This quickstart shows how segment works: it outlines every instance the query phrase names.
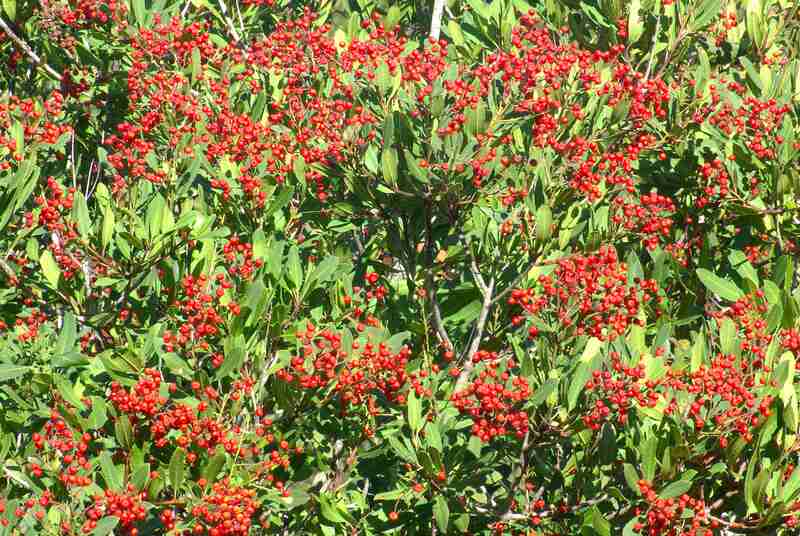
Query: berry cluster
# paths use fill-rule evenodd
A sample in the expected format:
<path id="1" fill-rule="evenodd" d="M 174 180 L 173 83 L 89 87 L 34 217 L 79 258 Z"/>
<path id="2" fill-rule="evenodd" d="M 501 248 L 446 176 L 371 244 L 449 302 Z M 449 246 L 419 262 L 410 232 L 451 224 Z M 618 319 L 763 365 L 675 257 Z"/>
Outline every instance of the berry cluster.
<path id="1" fill-rule="evenodd" d="M 695 499 L 685 493 L 679 497 L 666 499 L 659 498 L 651 483 L 641 480 L 637 483 L 641 493 L 647 503 L 647 509 L 637 508 L 635 512 L 640 519 L 644 516 L 644 520 L 636 523 L 633 530 L 645 536 L 711 536 L 715 533 L 712 529 L 718 528 L 718 523 L 709 519 L 705 502 L 701 499 Z"/>
<path id="2" fill-rule="evenodd" d="M 465 389 L 455 392 L 451 397 L 451 403 L 462 413 L 470 416 L 473 420 L 472 433 L 483 441 L 488 442 L 496 438 L 511 434 L 519 438 L 523 438 L 528 430 L 528 414 L 519 408 L 532 394 L 529 384 L 525 378 L 513 375 L 508 371 L 515 366 L 513 360 L 506 363 L 505 370 L 498 371 L 499 364 L 496 353 L 478 352 L 472 361 L 488 361 L 487 365 Z"/>
<path id="3" fill-rule="evenodd" d="M 585 384 L 586 391 L 590 394 L 596 394 L 597 398 L 588 414 L 584 415 L 583 421 L 586 426 L 595 431 L 599 430 L 601 426 L 611 415 L 615 415 L 619 423 L 623 425 L 628 422 L 629 412 L 637 406 L 641 408 L 648 407 L 655 407 L 660 396 L 654 389 L 654 383 L 641 381 L 645 379 L 645 367 L 644 363 L 629 367 L 622 364 L 619 352 L 611 352 L 611 370 L 599 371 L 594 371 L 592 379 Z"/>
<path id="4" fill-rule="evenodd" d="M 255 491 L 244 487 L 233 486 L 226 480 L 213 485 L 210 493 L 204 496 L 201 503 L 191 508 L 191 513 L 197 521 L 193 530 L 195 534 L 202 534 L 204 530 L 208 532 L 209 536 L 245 536 L 249 534 L 253 518 L 261 505 L 255 498 Z"/>
<path id="5" fill-rule="evenodd" d="M 34 463 L 31 467 L 32 474 L 37 477 L 41 477 L 45 466 L 51 466 L 52 461 L 59 468 L 57 477 L 65 487 L 85 487 L 92 483 L 93 466 L 91 461 L 87 456 L 92 438 L 89 433 L 80 433 L 71 429 L 59 412 L 52 410 L 48 420 L 40 432 L 35 433 L 31 436 L 33 444 L 44 463 Z"/>
<path id="6" fill-rule="evenodd" d="M 84 532 L 89 533 L 95 529 L 98 521 L 107 516 L 119 518 L 119 526 L 123 534 L 130 536 L 137 536 L 140 532 L 135 525 L 146 518 L 146 509 L 142 501 L 147 497 L 145 492 L 137 492 L 133 484 L 128 484 L 125 492 L 117 492 L 106 489 L 103 494 L 94 495 L 94 505 L 87 510 L 86 514 L 87 520 L 83 526 Z"/>
<path id="7" fill-rule="evenodd" d="M 743 352 L 751 352 L 756 358 L 742 363 L 755 369 L 761 369 L 764 365 L 767 348 L 773 337 L 767 328 L 767 322 L 764 318 L 768 310 L 768 306 L 763 289 L 758 289 L 740 298 L 729 307 L 708 311 L 708 315 L 721 323 L 724 317 L 732 320 L 737 329 L 737 333 L 745 339 L 740 343 L 740 347 Z"/>
<path id="8" fill-rule="evenodd" d="M 232 288 L 234 284 L 222 274 L 211 279 L 205 275 L 184 277 L 181 281 L 181 294 L 175 304 L 178 310 L 175 318 L 175 322 L 181 322 L 176 334 L 168 330 L 161 336 L 167 351 L 174 351 L 176 346 L 189 352 L 199 350 L 208 351 L 219 337 L 224 326 L 227 314 L 238 316 L 242 309 L 236 301 L 229 301 L 224 305 L 223 299 L 226 294 L 226 290 Z M 230 268 L 240 275 L 252 274 L 252 265 L 246 255 L 242 265 L 233 264 Z M 212 359 L 215 366 L 221 365 L 221 359 Z M 228 254 L 235 255 L 229 248 Z"/>
<path id="9" fill-rule="evenodd" d="M 643 305 L 653 299 L 659 300 L 657 283 L 653 280 L 635 279 L 632 285 L 628 283 L 628 266 L 618 260 L 616 250 L 611 247 L 603 247 L 595 255 L 576 255 L 559 260 L 553 277 L 544 275 L 538 278 L 539 288 L 515 289 L 508 300 L 509 305 L 521 307 L 528 314 L 537 316 L 550 315 L 566 329 L 573 329 L 578 334 L 587 334 L 603 340 L 610 340 L 625 333 L 630 325 L 643 323 L 639 315 Z M 517 315 L 511 318 L 514 325 L 521 325 L 523 316 Z M 535 337 L 539 332 L 535 329 L 529 333 Z"/>
<path id="10" fill-rule="evenodd" d="M 393 352 L 384 341 L 378 343 L 353 341 L 349 347 L 344 347 L 342 334 L 327 330 L 319 330 L 309 323 L 304 330 L 296 335 L 302 346 L 302 354 L 291 359 L 291 368 L 279 371 L 277 375 L 283 381 L 294 384 L 303 389 L 323 390 L 330 385 L 343 407 L 367 403 L 379 392 L 390 402 L 396 402 L 408 380 L 405 369 L 412 352 L 406 345 L 397 352 Z"/>
<path id="11" fill-rule="evenodd" d="M 640 236 L 645 246 L 652 251 L 657 247 L 669 236 L 673 223 L 672 217 L 676 210 L 673 200 L 654 192 L 650 194 L 643 194 L 638 199 L 627 202 L 622 196 L 615 198 L 613 206 L 614 211 L 611 217 L 612 222 L 628 231 L 634 232 Z"/>
<path id="12" fill-rule="evenodd" d="M 128 392 L 116 381 L 111 383 L 111 390 L 108 399 L 119 412 L 129 415 L 134 425 L 140 416 L 144 421 L 153 418 L 160 409 L 167 403 L 167 399 L 160 394 L 161 378 L 160 372 L 154 369 L 146 369 L 143 376 Z"/>

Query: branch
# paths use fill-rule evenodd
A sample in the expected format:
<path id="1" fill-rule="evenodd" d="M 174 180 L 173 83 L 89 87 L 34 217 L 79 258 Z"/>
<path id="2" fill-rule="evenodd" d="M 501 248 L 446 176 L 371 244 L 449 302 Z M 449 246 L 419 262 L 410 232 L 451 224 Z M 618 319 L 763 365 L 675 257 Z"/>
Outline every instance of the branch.
<path id="1" fill-rule="evenodd" d="M 474 255 L 470 254 L 470 259 L 471 263 L 470 266 L 471 272 L 482 294 L 485 296 L 488 290 L 485 282 L 482 276 L 479 271 Z"/>
<path id="2" fill-rule="evenodd" d="M 432 308 L 432 322 L 438 337 L 441 344 L 445 345 L 448 350 L 453 350 L 453 345 L 444 327 L 441 311 L 436 295 L 433 282 L 433 275 L 429 272 L 426 277 L 426 292 Z"/>
<path id="3" fill-rule="evenodd" d="M 479 348 L 484 332 L 487 319 L 493 303 L 493 295 L 495 284 L 495 280 L 493 276 L 489 282 L 484 293 L 483 303 L 470 346 L 466 354 L 463 368 L 454 388 L 454 392 L 460 391 L 465 385 L 474 366 L 472 358 Z"/>
<path id="4" fill-rule="evenodd" d="M 527 463 L 526 458 L 526 452 L 529 447 L 530 432 L 529 431 L 525 434 L 523 443 L 520 452 L 519 458 L 515 462 L 514 466 L 511 471 L 512 476 L 514 472 L 514 469 L 518 466 L 520 471 L 518 476 L 512 484 L 510 490 L 510 503 L 508 511 L 503 515 L 514 514 L 511 506 L 513 503 L 513 497 L 514 489 L 518 487 L 523 481 Z M 543 493 L 544 487 L 542 486 L 539 491 Z"/>
<path id="5" fill-rule="evenodd" d="M 424 247 L 425 251 L 426 271 L 425 280 L 426 290 L 432 309 L 433 324 L 438 336 L 440 343 L 446 345 L 446 350 L 453 350 L 453 345 L 445 329 L 434 286 L 434 277 L 433 273 L 434 265 L 433 248 L 434 242 L 432 228 L 432 219 L 431 204 L 428 198 L 425 204 L 425 242 Z"/>
<path id="6" fill-rule="evenodd" d="M 2 16 L 0 16 L 0 28 L 5 34 L 9 36 L 12 41 L 29 57 L 34 64 L 42 68 L 49 75 L 59 81 L 62 81 L 62 76 L 52 67 L 43 61 L 33 50 L 30 46 L 13 32 Z"/>
<path id="7" fill-rule="evenodd" d="M 228 13 L 227 7 L 224 0 L 218 0 L 218 4 L 225 23 L 226 23 L 228 30 L 234 40 L 236 45 L 239 45 L 241 38 L 235 27 L 234 23 Z"/>
<path id="8" fill-rule="evenodd" d="M 434 5 L 432 15 L 431 27 L 430 32 L 430 37 L 438 41 L 440 36 L 441 25 L 445 4 L 445 0 L 434 0 Z"/>

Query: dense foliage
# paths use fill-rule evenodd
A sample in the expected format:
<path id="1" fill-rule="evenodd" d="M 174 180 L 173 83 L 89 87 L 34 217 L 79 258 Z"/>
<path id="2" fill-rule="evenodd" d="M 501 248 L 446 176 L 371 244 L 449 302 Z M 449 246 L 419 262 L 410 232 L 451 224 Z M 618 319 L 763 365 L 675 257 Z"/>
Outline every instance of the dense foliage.
<path id="1" fill-rule="evenodd" d="M 796 360 L 800 355 L 800 2 L 792 0 L 451 0 L 442 6 L 414 1 L 346 0 L 301 4 L 284 0 L 2 0 L 0 34 L 0 534 L 347 535 L 648 535 L 796 534 L 800 513 L 800 416 Z"/>

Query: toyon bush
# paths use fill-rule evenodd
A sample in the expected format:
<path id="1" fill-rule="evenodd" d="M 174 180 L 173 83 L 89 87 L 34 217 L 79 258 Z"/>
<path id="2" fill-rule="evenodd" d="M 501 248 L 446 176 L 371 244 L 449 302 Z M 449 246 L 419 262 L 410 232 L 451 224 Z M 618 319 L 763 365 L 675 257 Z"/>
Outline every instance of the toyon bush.
<path id="1" fill-rule="evenodd" d="M 707 536 L 800 534 L 800 252 L 800 3 L 794 0 L 436 0 L 333 0 L 307 3 L 284 0 L 1 0 L 0 30 L 0 535 L 314 535 Z"/>

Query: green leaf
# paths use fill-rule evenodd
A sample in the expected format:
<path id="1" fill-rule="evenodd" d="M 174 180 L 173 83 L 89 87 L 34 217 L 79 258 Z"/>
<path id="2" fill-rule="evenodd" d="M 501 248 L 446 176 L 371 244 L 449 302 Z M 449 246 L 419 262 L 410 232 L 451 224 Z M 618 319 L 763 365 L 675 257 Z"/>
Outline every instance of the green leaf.
<path id="1" fill-rule="evenodd" d="M 640 452 L 642 456 L 642 467 L 644 479 L 648 481 L 653 481 L 656 471 L 656 460 L 658 441 L 656 437 L 651 436 L 641 443 Z"/>
<path id="2" fill-rule="evenodd" d="M 102 208 L 103 218 L 101 232 L 101 245 L 103 250 L 106 250 L 111 242 L 113 235 L 115 224 L 115 215 L 114 210 L 107 206 Z"/>
<path id="3" fill-rule="evenodd" d="M 603 536 L 611 536 L 611 526 L 608 520 L 603 515 L 597 506 L 591 508 L 591 526 L 598 535 Z"/>
<path id="4" fill-rule="evenodd" d="M 55 376 L 55 384 L 62 398 L 76 408 L 82 411 L 85 407 L 73 384 L 66 378 L 62 376 Z"/>
<path id="5" fill-rule="evenodd" d="M 0 364 L 0 382 L 15 379 L 24 375 L 30 370 L 30 366 L 26 366 L 11 364 Z"/>
<path id="6" fill-rule="evenodd" d="M 3 9 L 12 23 L 16 21 L 16 15 L 17 9 L 16 0 L 3 0 L 2 5 L 3 5 Z"/>
<path id="7" fill-rule="evenodd" d="M 574 409 L 580 396 L 584 392 L 586 382 L 590 379 L 593 368 L 590 363 L 580 362 L 577 367 L 576 370 L 569 383 L 568 398 L 568 411 Z"/>
<path id="8" fill-rule="evenodd" d="M 720 331 L 720 349 L 725 355 L 736 353 L 738 348 L 737 341 L 737 329 L 733 320 L 728 317 L 724 317 L 721 322 Z"/>
<path id="9" fill-rule="evenodd" d="M 398 174 L 398 160 L 397 151 L 392 147 L 387 147 L 382 151 L 381 160 L 382 171 L 384 179 L 391 185 L 396 185 Z"/>
<path id="10" fill-rule="evenodd" d="M 342 514 L 338 506 L 331 502 L 331 501 L 326 495 L 321 493 L 319 496 L 320 511 L 323 517 L 329 521 L 338 524 L 346 523 L 346 519 Z"/>
<path id="11" fill-rule="evenodd" d="M 667 499 L 676 497 L 688 492 L 691 487 L 692 483 L 690 480 L 678 480 L 680 481 L 673 482 L 668 485 L 659 492 L 659 497 L 663 499 Z"/>
<path id="12" fill-rule="evenodd" d="M 124 414 L 117 418 L 115 425 L 115 436 L 119 445 L 128 450 L 133 444 L 133 432 L 131 423 L 128 416 Z"/>
<path id="13" fill-rule="evenodd" d="M 413 450 L 404 445 L 395 435 L 385 437 L 393 451 L 399 455 L 404 460 L 409 463 L 417 464 L 418 460 Z"/>
<path id="14" fill-rule="evenodd" d="M 417 178 L 420 182 L 429 183 L 427 170 L 420 167 L 419 164 L 414 156 L 408 149 L 404 149 L 404 152 L 406 164 L 413 176 Z"/>
<path id="15" fill-rule="evenodd" d="M 644 27 L 639 11 L 640 11 L 640 0 L 631 0 L 629 3 L 628 30 L 628 43 L 636 43 L 643 33 Z"/>
<path id="16" fill-rule="evenodd" d="M 642 493 L 641 492 L 638 485 L 639 475 L 634 467 L 631 464 L 627 463 L 623 465 L 623 471 L 626 482 L 632 491 L 638 494 Z"/>
<path id="17" fill-rule="evenodd" d="M 613 425 L 607 422 L 602 425 L 600 438 L 598 463 L 602 465 L 612 464 L 617 458 L 617 449 L 616 436 Z"/>
<path id="18" fill-rule="evenodd" d="M 722 0 L 705 0 L 697 7 L 696 16 L 691 20 L 690 25 L 693 31 L 697 31 L 703 28 L 718 16 L 722 5 Z"/>
<path id="19" fill-rule="evenodd" d="M 408 422 L 410 427 L 415 433 L 419 431 L 422 425 L 421 406 L 421 401 L 417 398 L 415 390 L 411 389 L 408 394 L 407 401 Z"/>
<path id="20" fill-rule="evenodd" d="M 395 490 L 387 492 L 380 493 L 374 496 L 374 500 L 379 501 L 395 501 L 399 499 L 406 493 L 406 489 L 395 489 Z"/>
<path id="21" fill-rule="evenodd" d="M 299 250 L 295 244 L 290 249 L 286 261 L 287 276 L 290 283 L 297 289 L 301 288 L 303 280 L 303 274 L 299 254 Z"/>
<path id="22" fill-rule="evenodd" d="M 150 464 L 145 463 L 140 465 L 134 469 L 132 474 L 130 480 L 137 490 L 143 490 L 148 481 L 150 477 Z"/>
<path id="23" fill-rule="evenodd" d="M 167 368 L 173 373 L 187 379 L 191 379 L 192 375 L 192 370 L 188 363 L 183 358 L 172 352 L 167 352 L 162 355 L 162 358 Z"/>
<path id="24" fill-rule="evenodd" d="M 604 345 L 603 341 L 595 337 L 591 337 L 587 342 L 580 359 L 581 363 L 590 363 L 600 352 Z"/>
<path id="25" fill-rule="evenodd" d="M 60 268 L 56 262 L 50 250 L 46 249 L 41 255 L 39 259 L 43 274 L 50 287 L 54 288 L 58 288 L 59 279 L 61 274 Z"/>
<path id="26" fill-rule="evenodd" d="M 706 338 L 704 332 L 702 331 L 697 335 L 691 350 L 690 371 L 693 373 L 697 371 L 704 362 L 706 355 Z"/>
<path id="27" fill-rule="evenodd" d="M 553 218 L 551 208 L 546 204 L 539 206 L 536 212 L 535 217 L 536 227 L 535 225 L 536 239 L 543 242 L 550 238 L 552 234 L 552 228 Z"/>
<path id="28" fill-rule="evenodd" d="M 203 476 L 209 484 L 214 482 L 218 473 L 223 466 L 226 460 L 226 455 L 224 451 L 218 450 L 215 455 L 211 457 L 203 472 Z"/>
<path id="29" fill-rule="evenodd" d="M 435 421 L 431 422 L 428 422 L 425 427 L 425 436 L 428 443 L 432 448 L 441 453 L 443 448 L 441 435 L 438 423 Z"/>
<path id="30" fill-rule="evenodd" d="M 635 530 L 635 526 L 640 522 L 639 517 L 637 516 L 628 521 L 628 523 L 624 526 L 622 536 L 637 536 L 641 533 Z"/>
<path id="31" fill-rule="evenodd" d="M 75 315 L 70 311 L 66 311 L 64 314 L 61 329 L 57 340 L 54 347 L 54 354 L 59 356 L 73 350 L 77 340 L 76 323 Z"/>
<path id="32" fill-rule="evenodd" d="M 243 335 L 238 335 L 234 338 L 230 337 L 226 338 L 224 345 L 224 359 L 216 374 L 216 378 L 224 378 L 234 372 L 238 372 L 241 368 L 245 360 L 246 355 L 245 350 L 246 343 Z"/>
<path id="33" fill-rule="evenodd" d="M 191 54 L 191 76 L 192 82 L 196 82 L 199 78 L 202 73 L 202 61 L 200 52 L 200 48 L 194 47 Z"/>
<path id="34" fill-rule="evenodd" d="M 178 492 L 183 482 L 185 475 L 185 451 L 180 448 L 176 448 L 170 460 L 168 469 L 169 473 L 169 481 L 176 493 Z"/>
<path id="35" fill-rule="evenodd" d="M 91 536 L 106 536 L 112 534 L 115 528 L 119 522 L 119 518 L 115 516 L 106 516 L 96 523 L 97 524 L 91 534 Z"/>
<path id="36" fill-rule="evenodd" d="M 593 6 L 585 2 L 581 2 L 580 6 L 584 13 L 596 24 L 602 27 L 609 28 L 613 28 L 613 25 L 607 21 L 605 17 Z"/>
<path id="37" fill-rule="evenodd" d="M 451 19 L 448 22 L 448 33 L 453 42 L 457 46 L 463 46 L 465 42 L 464 36 L 459 24 L 455 20 Z"/>
<path id="38" fill-rule="evenodd" d="M 734 250 L 729 254 L 728 259 L 732 266 L 742 278 L 749 280 L 758 288 L 760 285 L 760 280 L 756 270 L 749 261 L 746 255 L 741 250 Z"/>
<path id="39" fill-rule="evenodd" d="M 384 19 L 384 26 L 388 32 L 395 27 L 402 17 L 401 9 L 396 5 L 392 5 L 389 9 Z"/>
<path id="40" fill-rule="evenodd" d="M 758 47 L 763 46 L 765 25 L 761 0 L 746 0 L 746 26 L 747 32 L 751 40 Z"/>
<path id="41" fill-rule="evenodd" d="M 305 176 L 306 164 L 304 157 L 302 155 L 298 155 L 294 157 L 292 164 L 292 169 L 295 176 L 298 181 L 305 182 L 306 178 Z"/>
<path id="42" fill-rule="evenodd" d="M 98 458 L 102 475 L 109 489 L 117 491 L 122 490 L 123 482 L 122 468 L 115 465 L 112 460 L 111 455 L 108 451 L 103 451 Z"/>
<path id="43" fill-rule="evenodd" d="M 447 502 L 441 494 L 437 494 L 434 504 L 434 516 L 437 525 L 443 534 L 447 533 L 448 528 L 450 511 Z"/>
<path id="44" fill-rule="evenodd" d="M 102 428 L 107 421 L 107 407 L 106 402 L 103 398 L 95 396 L 96 397 L 92 397 L 92 407 L 91 412 L 88 418 L 89 429 L 96 430 Z"/>
<path id="45" fill-rule="evenodd" d="M 713 293 L 720 297 L 730 301 L 736 301 L 744 296 L 744 293 L 733 283 L 716 275 L 708 270 L 702 268 L 697 270 L 697 275 L 705 287 Z"/>
<path id="46" fill-rule="evenodd" d="M 88 208 L 84 197 L 81 193 L 77 192 L 74 196 L 72 209 L 73 215 L 76 220 L 79 233 L 81 237 L 88 238 L 91 233 L 91 223 Z"/>
<path id="47" fill-rule="evenodd" d="M 145 25 L 147 13 L 145 5 L 145 0 L 132 0 L 133 13 L 139 26 L 141 27 Z"/>

